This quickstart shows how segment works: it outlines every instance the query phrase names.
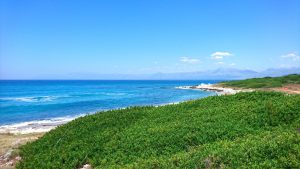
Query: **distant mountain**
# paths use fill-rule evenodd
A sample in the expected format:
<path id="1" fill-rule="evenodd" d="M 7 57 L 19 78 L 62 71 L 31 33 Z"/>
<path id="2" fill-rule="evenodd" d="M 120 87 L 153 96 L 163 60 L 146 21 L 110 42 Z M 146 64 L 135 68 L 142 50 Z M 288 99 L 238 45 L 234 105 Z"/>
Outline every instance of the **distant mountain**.
<path id="1" fill-rule="evenodd" d="M 144 74 L 88 74 L 90 73 L 85 74 L 75 73 L 62 76 L 60 75 L 55 75 L 48 76 L 42 79 L 80 79 L 86 80 L 84 79 L 97 80 L 236 80 L 249 78 L 270 76 L 270 77 L 287 75 L 290 74 L 300 74 L 300 67 L 296 67 L 294 68 L 274 68 L 265 70 L 260 72 L 246 69 L 224 68 L 220 68 L 213 70 L 190 72 L 166 73 Z M 42 78 L 33 78 L 36 79 L 40 79 Z"/>
<path id="2" fill-rule="evenodd" d="M 261 76 L 268 76 L 272 77 L 277 76 L 282 76 L 290 74 L 300 74 L 300 67 L 296 68 L 298 67 L 293 67 L 295 68 L 280 68 L 274 69 L 276 68 L 271 68 L 261 72 L 261 74 L 260 72 Z"/>
<path id="3" fill-rule="evenodd" d="M 217 79 L 221 80 L 226 79 L 236 79 L 247 78 L 257 76 L 258 73 L 254 71 L 250 70 L 242 70 L 230 68 L 218 68 L 220 69 L 204 71 L 194 72 L 173 73 L 160 73 L 154 74 L 148 78 L 153 79 L 164 79 L 185 80 L 189 79 L 198 80 L 206 80 Z"/>
<path id="4" fill-rule="evenodd" d="M 220 68 L 213 71 L 209 71 L 206 73 L 205 74 L 210 76 L 216 79 L 236 79 L 247 78 L 254 77 L 258 76 L 259 73 L 255 71 L 246 69 L 244 70 L 240 69 L 228 68 Z"/>
<path id="5" fill-rule="evenodd" d="M 160 80 L 164 79 L 166 80 L 170 79 L 179 80 L 179 79 L 184 80 L 190 79 L 197 80 L 212 80 L 210 79 L 217 80 L 215 79 L 222 80 L 227 80 L 242 79 L 260 77 L 264 77 L 268 76 L 272 77 L 277 76 L 281 76 L 291 74 L 300 74 L 300 68 L 287 68 L 269 69 L 259 72 L 251 70 L 246 69 L 224 68 L 219 68 L 219 69 L 204 71 L 194 72 L 172 73 L 159 73 L 151 75 L 146 78 L 151 79 L 155 79 Z"/>

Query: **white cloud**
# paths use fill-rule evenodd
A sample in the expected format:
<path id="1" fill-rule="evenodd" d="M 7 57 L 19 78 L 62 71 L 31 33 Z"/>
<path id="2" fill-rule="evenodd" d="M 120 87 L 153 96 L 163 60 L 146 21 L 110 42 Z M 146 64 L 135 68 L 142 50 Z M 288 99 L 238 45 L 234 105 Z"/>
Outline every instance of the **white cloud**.
<path id="1" fill-rule="evenodd" d="M 191 64 L 195 64 L 200 62 L 200 60 L 198 59 L 187 57 L 181 57 L 180 60 L 181 62 Z"/>
<path id="2" fill-rule="evenodd" d="M 235 66 L 236 64 L 235 63 L 231 63 L 230 66 Z"/>
<path id="3" fill-rule="evenodd" d="M 295 61 L 299 61 L 300 60 L 300 56 L 295 52 L 292 52 L 281 56 L 282 58 L 291 59 Z"/>
<path id="4" fill-rule="evenodd" d="M 221 62 L 217 62 L 217 64 L 222 65 L 226 63 L 219 61 Z"/>
<path id="5" fill-rule="evenodd" d="M 232 54 L 228 52 L 215 52 L 211 54 L 211 58 L 215 60 L 221 60 L 225 57 L 230 56 L 232 56 Z"/>

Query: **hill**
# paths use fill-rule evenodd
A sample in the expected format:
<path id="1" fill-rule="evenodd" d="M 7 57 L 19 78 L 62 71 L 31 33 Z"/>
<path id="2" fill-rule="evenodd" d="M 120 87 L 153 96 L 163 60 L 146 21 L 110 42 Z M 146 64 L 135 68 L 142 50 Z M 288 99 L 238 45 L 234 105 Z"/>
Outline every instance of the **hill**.
<path id="1" fill-rule="evenodd" d="M 282 87 L 285 85 L 296 84 L 300 84 L 300 74 L 293 74 L 289 75 L 280 77 L 273 77 L 255 78 L 243 80 L 229 81 L 221 83 L 223 86 L 230 87 L 249 88 L 269 88 Z"/>
<path id="2" fill-rule="evenodd" d="M 22 147 L 20 153 L 22 160 L 16 167 L 20 169 L 27 168 L 79 168 L 88 163 L 95 168 L 300 168 L 300 136 L 299 132 L 300 122 L 300 95 L 287 95 L 282 93 L 257 91 L 249 93 L 242 93 L 226 96 L 213 96 L 202 99 L 177 104 L 158 107 L 133 107 L 125 109 L 101 112 L 76 119 L 47 133 L 41 138 Z"/>

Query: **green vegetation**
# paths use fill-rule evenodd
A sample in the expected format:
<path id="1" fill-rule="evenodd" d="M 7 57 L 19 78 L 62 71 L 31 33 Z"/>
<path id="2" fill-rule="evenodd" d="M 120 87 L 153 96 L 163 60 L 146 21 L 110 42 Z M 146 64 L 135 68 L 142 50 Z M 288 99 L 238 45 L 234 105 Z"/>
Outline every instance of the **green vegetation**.
<path id="1" fill-rule="evenodd" d="M 185 102 L 180 104 L 157 107 L 136 107 L 99 113 L 79 118 L 48 133 L 36 141 L 23 146 L 20 153 L 23 159 L 16 167 L 20 169 L 24 168 L 31 169 L 37 168 L 41 169 L 54 168 L 78 168 L 87 163 L 96 168 L 300 168 L 300 95 L 290 95 L 274 92 L 239 93 L 235 95 L 223 96 L 213 96 L 198 100 Z"/>
<path id="2" fill-rule="evenodd" d="M 300 84 L 300 74 L 293 74 L 289 75 L 280 77 L 274 77 L 256 78 L 249 79 L 243 80 L 231 81 L 220 83 L 223 85 L 229 87 L 249 88 L 268 88 L 281 87 L 287 84 Z"/>

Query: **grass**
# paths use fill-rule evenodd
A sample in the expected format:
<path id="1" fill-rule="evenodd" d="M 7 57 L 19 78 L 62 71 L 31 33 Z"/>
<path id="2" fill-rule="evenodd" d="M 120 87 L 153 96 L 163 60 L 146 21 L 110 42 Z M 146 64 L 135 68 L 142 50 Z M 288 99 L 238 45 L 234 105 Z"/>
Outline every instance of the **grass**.
<path id="1" fill-rule="evenodd" d="M 293 74 L 289 75 L 280 77 L 274 77 L 256 78 L 249 79 L 243 80 L 231 81 L 220 83 L 224 86 L 229 87 L 248 88 L 270 88 L 281 87 L 287 84 L 300 84 L 300 74 Z"/>
<path id="2" fill-rule="evenodd" d="M 300 168 L 300 135 L 299 131 L 300 123 L 300 95 L 288 95 L 280 93 L 256 91 L 249 93 L 240 93 L 228 96 L 213 96 L 198 100 L 190 101 L 178 104 L 158 107 L 136 107 L 99 113 L 76 119 L 47 133 L 40 139 L 21 147 L 20 153 L 22 160 L 16 167 L 20 169 L 49 168 L 78 168 L 85 164 L 90 164 L 95 168 Z"/>

